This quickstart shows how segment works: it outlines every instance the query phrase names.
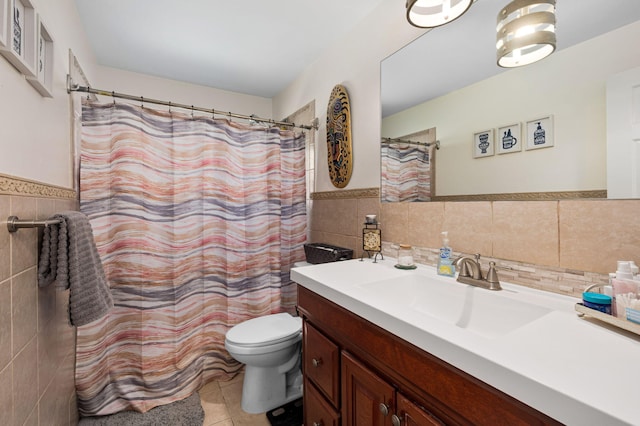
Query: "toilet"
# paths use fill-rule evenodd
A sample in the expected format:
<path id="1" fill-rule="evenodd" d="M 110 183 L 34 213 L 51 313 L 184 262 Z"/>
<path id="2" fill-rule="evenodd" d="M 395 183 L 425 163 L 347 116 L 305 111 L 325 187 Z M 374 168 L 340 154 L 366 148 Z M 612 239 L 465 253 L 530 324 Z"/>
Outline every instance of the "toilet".
<path id="1" fill-rule="evenodd" d="M 262 413 L 281 406 L 302 396 L 301 350 L 302 330 L 302 320 L 287 313 L 279 313 L 255 318 L 243 322 L 231 328 L 227 333 L 225 339 L 225 347 L 232 357 L 246 366 L 243 385 L 241 407 L 247 413 Z"/>

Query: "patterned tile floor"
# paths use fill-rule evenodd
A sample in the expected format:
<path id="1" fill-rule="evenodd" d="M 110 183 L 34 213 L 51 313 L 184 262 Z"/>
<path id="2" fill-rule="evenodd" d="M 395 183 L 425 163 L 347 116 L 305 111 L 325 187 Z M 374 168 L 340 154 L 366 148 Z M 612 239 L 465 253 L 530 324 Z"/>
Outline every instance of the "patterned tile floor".
<path id="1" fill-rule="evenodd" d="M 240 404 L 241 400 L 243 375 L 241 374 L 230 381 L 222 382 L 213 381 L 209 383 L 199 391 L 201 401 L 205 414 L 203 426 L 269 426 L 270 424 L 265 414 L 258 414 L 254 415 L 246 413 L 242 410 Z"/>

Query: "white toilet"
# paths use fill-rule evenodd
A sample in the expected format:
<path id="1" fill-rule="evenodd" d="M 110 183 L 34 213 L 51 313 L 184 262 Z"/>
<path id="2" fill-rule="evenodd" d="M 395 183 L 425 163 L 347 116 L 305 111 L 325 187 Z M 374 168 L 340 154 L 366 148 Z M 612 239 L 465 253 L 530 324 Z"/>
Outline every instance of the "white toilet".
<path id="1" fill-rule="evenodd" d="M 227 332 L 225 340 L 225 347 L 233 358 L 246 365 L 241 404 L 243 411 L 250 413 L 262 413 L 281 406 L 302 396 L 301 350 L 302 330 L 302 320 L 287 313 L 279 313 L 251 319 L 234 326 Z"/>

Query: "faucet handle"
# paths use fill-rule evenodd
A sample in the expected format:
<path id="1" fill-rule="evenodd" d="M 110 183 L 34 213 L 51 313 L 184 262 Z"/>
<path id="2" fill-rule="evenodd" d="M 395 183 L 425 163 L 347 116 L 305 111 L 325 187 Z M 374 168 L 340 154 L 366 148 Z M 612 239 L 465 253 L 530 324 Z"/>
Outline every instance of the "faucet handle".
<path id="1" fill-rule="evenodd" d="M 495 262 L 491 261 L 490 263 L 489 261 L 489 269 L 487 272 L 486 280 L 490 285 L 489 289 L 492 290 L 500 290 L 501 288 L 497 272 L 495 266 Z"/>
<path id="2" fill-rule="evenodd" d="M 474 256 L 477 264 L 478 263 L 479 265 L 479 262 L 481 255 L 480 253 L 475 253 Z"/>

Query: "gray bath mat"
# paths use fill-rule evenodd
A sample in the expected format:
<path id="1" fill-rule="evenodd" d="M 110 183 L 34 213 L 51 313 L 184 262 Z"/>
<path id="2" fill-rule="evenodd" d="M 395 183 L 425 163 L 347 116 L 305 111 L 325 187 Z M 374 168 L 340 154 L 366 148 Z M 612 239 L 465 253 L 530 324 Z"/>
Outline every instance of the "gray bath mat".
<path id="1" fill-rule="evenodd" d="M 90 417 L 81 418 L 79 422 L 79 426 L 191 426 L 202 426 L 204 419 L 204 413 L 198 392 L 183 400 L 154 408 L 145 413 L 141 413 L 132 411 L 125 411 L 106 416 Z"/>

